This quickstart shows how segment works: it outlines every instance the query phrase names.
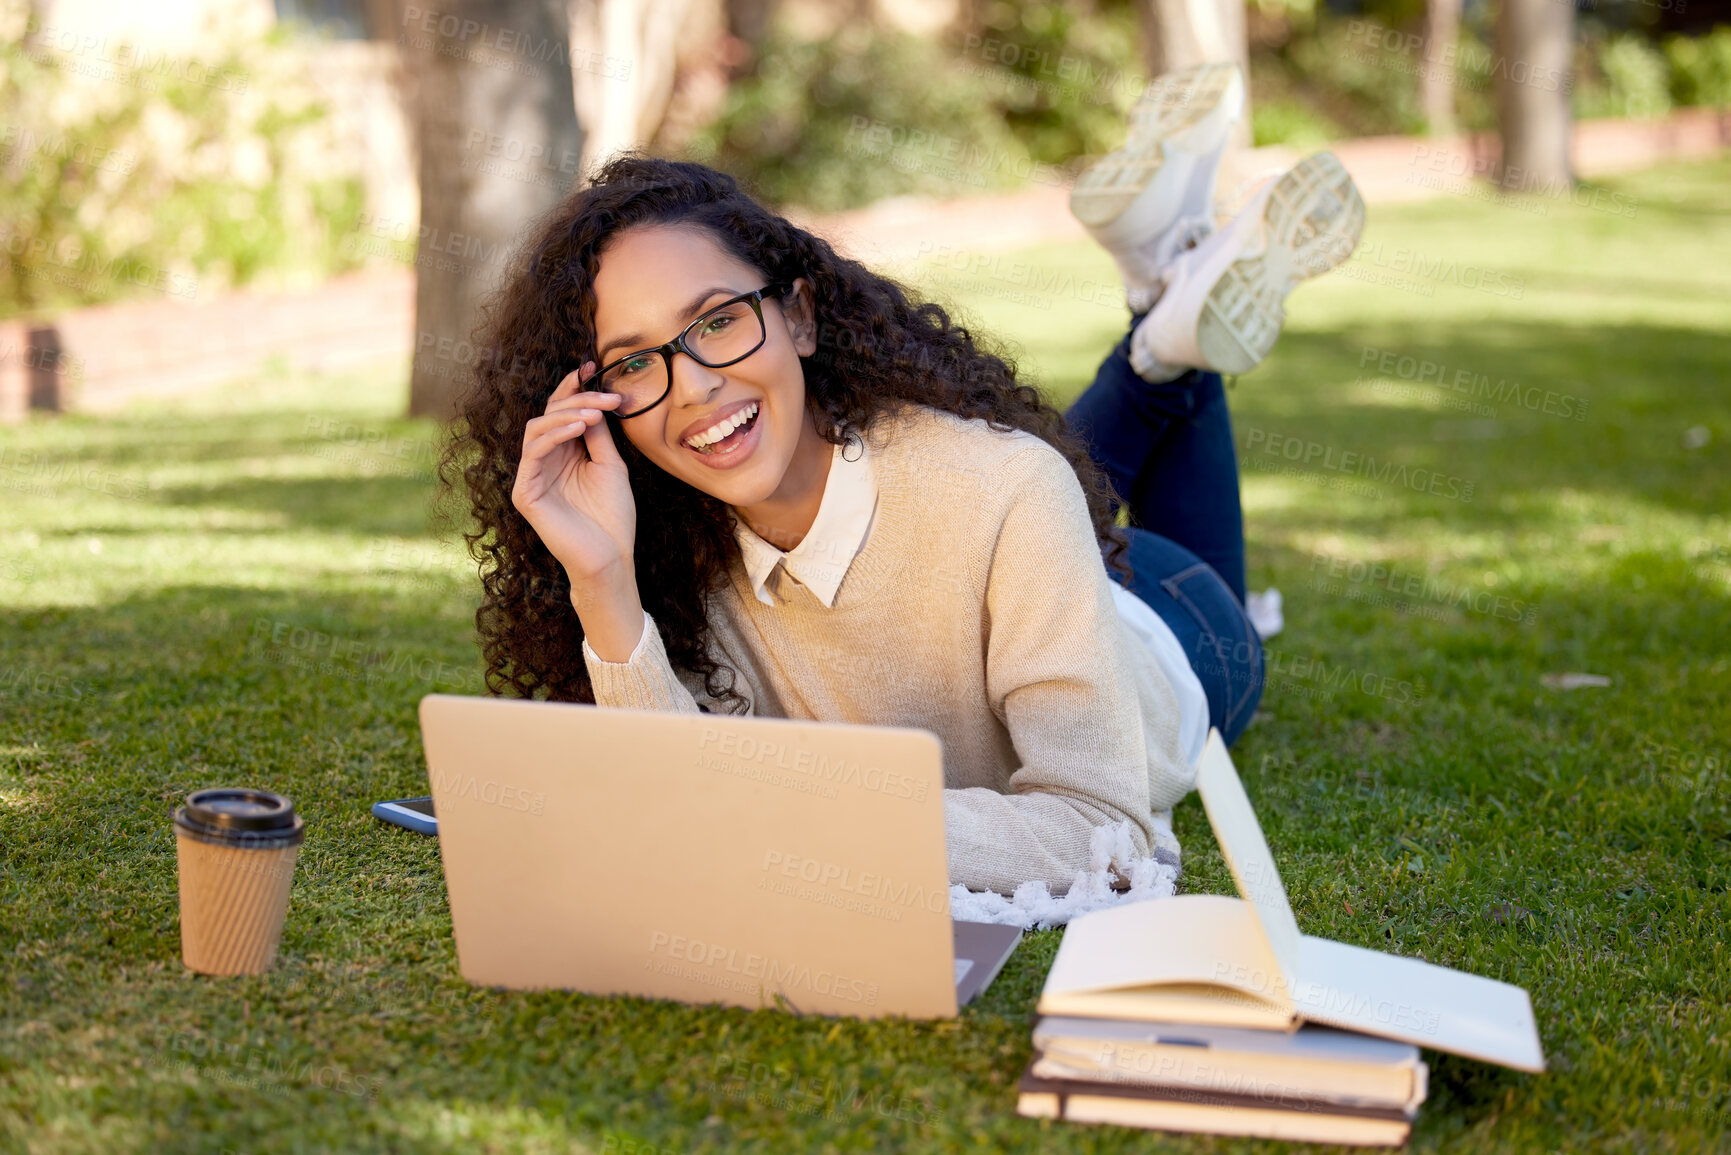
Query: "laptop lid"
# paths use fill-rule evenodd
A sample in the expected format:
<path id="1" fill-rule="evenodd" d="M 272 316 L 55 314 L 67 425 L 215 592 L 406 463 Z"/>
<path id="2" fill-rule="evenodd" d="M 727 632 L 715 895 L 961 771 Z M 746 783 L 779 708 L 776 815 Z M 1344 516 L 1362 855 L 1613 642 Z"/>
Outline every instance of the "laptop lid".
<path id="1" fill-rule="evenodd" d="M 869 1018 L 892 1014 L 929 1019 L 957 1014 L 956 957 L 949 911 L 941 743 L 929 730 L 706 714 L 691 715 L 483 697 L 429 695 L 420 702 L 420 717 L 461 972 L 472 983 L 521 989 L 562 988 L 604 995 L 628 994 Z"/>

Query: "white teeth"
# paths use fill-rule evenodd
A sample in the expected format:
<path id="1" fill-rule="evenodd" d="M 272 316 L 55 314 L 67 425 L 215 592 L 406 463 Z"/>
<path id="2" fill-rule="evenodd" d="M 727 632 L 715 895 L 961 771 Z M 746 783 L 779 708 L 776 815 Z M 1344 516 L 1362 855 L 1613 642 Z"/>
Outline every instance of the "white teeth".
<path id="1" fill-rule="evenodd" d="M 734 429 L 750 420 L 758 411 L 758 404 L 754 402 L 732 416 L 693 436 L 687 440 L 687 444 L 693 448 L 701 450 L 727 437 Z"/>

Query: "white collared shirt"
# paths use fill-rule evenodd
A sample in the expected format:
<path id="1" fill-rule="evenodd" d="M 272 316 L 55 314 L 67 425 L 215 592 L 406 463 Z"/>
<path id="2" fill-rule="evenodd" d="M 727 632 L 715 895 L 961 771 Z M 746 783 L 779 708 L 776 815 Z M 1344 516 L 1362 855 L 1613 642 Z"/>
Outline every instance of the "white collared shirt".
<path id="1" fill-rule="evenodd" d="M 765 588 L 765 582 L 778 564 L 795 580 L 806 587 L 827 607 L 833 607 L 835 595 L 852 561 L 865 541 L 877 508 L 878 488 L 867 444 L 856 438 L 834 447 L 820 507 L 811 528 L 794 549 L 785 551 L 762 539 L 733 512 L 736 534 L 757 600 L 772 607 L 777 601 Z"/>

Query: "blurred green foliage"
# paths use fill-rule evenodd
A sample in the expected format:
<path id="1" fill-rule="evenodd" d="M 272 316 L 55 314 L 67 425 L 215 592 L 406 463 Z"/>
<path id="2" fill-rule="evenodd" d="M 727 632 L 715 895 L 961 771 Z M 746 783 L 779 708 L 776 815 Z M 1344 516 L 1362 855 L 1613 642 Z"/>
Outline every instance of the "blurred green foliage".
<path id="1" fill-rule="evenodd" d="M 980 7 L 980 23 L 943 39 L 926 39 L 877 24 L 849 24 L 815 41 L 802 41 L 783 24 L 773 26 L 753 75 L 732 85 L 722 115 L 695 137 L 686 154 L 731 172 L 769 201 L 820 210 L 842 209 L 896 194 L 957 195 L 1036 182 L 1067 183 L 1081 158 L 1103 154 L 1123 142 L 1125 116 L 1146 83 L 1136 49 L 1134 10 L 1121 1 L 1081 14 L 1072 5 L 1042 0 L 1028 4 L 988 3 Z"/>
<path id="2" fill-rule="evenodd" d="M 229 39 L 211 56 L 194 61 L 113 44 L 79 45 L 39 35 L 16 0 L 0 4 L 0 316 L 44 316 L 67 307 L 148 295 L 189 298 L 268 277 L 317 279 L 356 264 L 340 244 L 357 227 L 364 197 L 359 175 L 334 170 L 325 134 L 327 110 L 297 74 L 284 31 L 263 38 Z"/>
<path id="3" fill-rule="evenodd" d="M 1323 17 L 1308 35 L 1294 37 L 1278 50 L 1257 56 L 1252 62 L 1252 105 L 1256 144 L 1309 144 L 1313 141 L 1275 133 L 1289 123 L 1297 123 L 1327 139 L 1349 136 L 1420 132 L 1424 122 L 1418 101 L 1420 61 L 1389 45 L 1399 43 L 1400 33 L 1371 19 Z M 1308 114 L 1300 121 L 1296 110 L 1277 118 L 1273 111 L 1289 103 Z M 1265 103 L 1270 107 L 1258 120 L 1256 109 Z"/>
<path id="4" fill-rule="evenodd" d="M 898 194 L 942 195 L 1014 186 L 1032 160 L 985 96 L 985 85 L 956 65 L 938 44 L 903 33 L 860 23 L 811 43 L 799 40 L 778 23 L 764 43 L 755 76 L 731 85 L 723 113 L 693 138 L 687 155 L 733 173 L 765 200 L 823 211 L 843 208 Z"/>
<path id="5" fill-rule="evenodd" d="M 1582 70 L 1584 83 L 1579 86 L 1574 110 L 1578 116 L 1655 116 L 1669 112 L 1672 106 L 1670 64 L 1665 54 L 1645 37 L 1633 32 L 1622 32 L 1604 38 L 1593 45 L 1598 51 L 1585 54 L 1597 67 L 1592 70 Z"/>
<path id="6" fill-rule="evenodd" d="M 1335 135 L 1330 124 L 1305 105 L 1294 100 L 1277 98 L 1253 102 L 1251 109 L 1253 143 L 1258 146 L 1274 142 L 1304 148 L 1322 147 Z"/>
<path id="7" fill-rule="evenodd" d="M 819 210 L 839 210 L 897 194 L 950 196 L 1040 182 L 1061 183 L 1124 139 L 1125 115 L 1147 83 L 1138 44 L 1136 8 L 1129 0 L 1079 2 L 982 0 L 942 37 L 922 38 L 870 23 L 850 24 L 816 41 L 802 41 L 783 24 L 775 27 L 753 74 L 732 84 L 723 115 L 699 134 L 687 153 L 736 174 L 768 200 Z M 1252 132 L 1255 143 L 1318 147 L 1341 137 L 1426 132 L 1420 92 L 1423 70 L 1438 66 L 1425 55 L 1423 0 L 1370 0 L 1356 17 L 1331 14 L 1314 0 L 1246 0 L 1252 48 Z M 1659 42 L 1642 31 L 1582 16 L 1572 98 L 1577 117 L 1660 115 L 1677 105 L 1726 103 L 1731 89 L 1731 29 Z M 1496 56 L 1488 5 L 1477 5 L 1462 23 L 1451 76 L 1457 122 L 1468 131 L 1494 130 Z"/>
<path id="8" fill-rule="evenodd" d="M 1425 55 L 1421 14 L 1407 25 L 1386 24 L 1371 18 L 1323 18 L 1307 33 L 1252 58 L 1252 112 L 1255 143 L 1311 146 L 1333 138 L 1428 131 L 1419 95 L 1423 71 L 1439 65 Z M 1731 104 L 1731 28 L 1721 27 L 1702 37 L 1671 36 L 1661 43 L 1633 30 L 1609 31 L 1601 24 L 1587 23 L 1579 30 L 1571 97 L 1575 117 L 1661 116 L 1678 106 Z M 1451 72 L 1456 120 L 1464 130 L 1489 131 L 1496 128 L 1495 85 L 1502 63 L 1493 46 L 1491 28 L 1481 21 L 1465 21 L 1460 29 Z"/>
<path id="9" fill-rule="evenodd" d="M 1671 97 L 1677 105 L 1704 105 L 1724 108 L 1731 105 L 1731 27 L 1719 26 L 1709 35 L 1696 38 L 1673 36 L 1664 41 L 1664 49 L 1670 68 Z"/>
<path id="10" fill-rule="evenodd" d="M 994 83 L 991 102 L 1024 147 L 1041 163 L 1054 166 L 1072 165 L 1079 157 L 1097 156 L 1123 143 L 1125 116 L 1148 83 L 1137 42 L 1136 7 L 1125 1 L 1084 6 L 1047 0 L 1019 5 L 996 0 L 979 8 L 977 29 L 952 32 L 951 43 L 961 58 Z"/>

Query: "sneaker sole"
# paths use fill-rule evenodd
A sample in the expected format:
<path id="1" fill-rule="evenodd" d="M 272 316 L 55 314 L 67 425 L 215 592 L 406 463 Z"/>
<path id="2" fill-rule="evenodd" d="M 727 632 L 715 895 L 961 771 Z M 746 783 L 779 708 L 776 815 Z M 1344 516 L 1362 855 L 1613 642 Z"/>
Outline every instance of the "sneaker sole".
<path id="1" fill-rule="evenodd" d="M 1126 144 L 1106 156 L 1079 177 L 1070 194 L 1070 210 L 1083 225 L 1093 228 L 1106 228 L 1121 218 L 1153 184 L 1167 161 L 1170 141 L 1195 128 L 1216 111 L 1235 80 L 1237 68 L 1229 64 L 1210 64 L 1162 76 L 1145 91 L 1131 114 Z"/>
<path id="2" fill-rule="evenodd" d="M 1322 274 L 1344 262 L 1356 248 L 1365 222 L 1365 206 L 1349 174 L 1332 153 L 1322 152 L 1304 159 L 1276 182 L 1261 210 L 1261 251 L 1235 260 L 1211 289 L 1198 319 L 1197 346 L 1209 366 L 1226 375 L 1248 372 L 1265 357 L 1277 339 L 1285 320 L 1284 299 L 1300 281 Z"/>

